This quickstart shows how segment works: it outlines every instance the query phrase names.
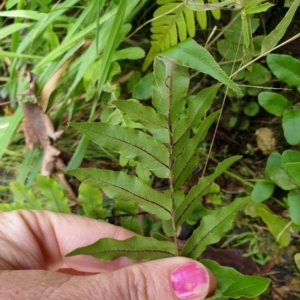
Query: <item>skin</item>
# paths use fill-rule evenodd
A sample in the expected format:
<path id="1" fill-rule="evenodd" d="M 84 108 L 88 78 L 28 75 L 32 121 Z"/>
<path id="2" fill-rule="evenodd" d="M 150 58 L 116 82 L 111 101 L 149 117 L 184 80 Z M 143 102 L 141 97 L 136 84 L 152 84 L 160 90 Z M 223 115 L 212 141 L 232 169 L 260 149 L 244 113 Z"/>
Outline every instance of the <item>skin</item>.
<path id="1" fill-rule="evenodd" d="M 181 266 L 195 261 L 186 258 L 177 257 L 142 263 L 134 263 L 126 258 L 122 257 L 111 262 L 103 262 L 88 256 L 65 257 L 65 255 L 76 248 L 90 244 L 103 237 L 108 237 L 122 240 L 130 237 L 135 234 L 120 227 L 103 222 L 74 215 L 68 215 L 53 213 L 45 211 L 13 211 L 13 212 L 0 212 L 0 291 L 1 299 L 17 300 L 44 299 L 83 299 L 87 300 L 94 299 L 120 299 L 128 300 L 167 299 L 174 300 L 179 299 L 173 290 L 171 280 L 172 271 Z M 206 284 L 201 285 L 201 296 L 190 298 L 200 300 L 212 293 L 215 287 L 215 281 L 211 274 L 203 267 L 208 279 Z"/>

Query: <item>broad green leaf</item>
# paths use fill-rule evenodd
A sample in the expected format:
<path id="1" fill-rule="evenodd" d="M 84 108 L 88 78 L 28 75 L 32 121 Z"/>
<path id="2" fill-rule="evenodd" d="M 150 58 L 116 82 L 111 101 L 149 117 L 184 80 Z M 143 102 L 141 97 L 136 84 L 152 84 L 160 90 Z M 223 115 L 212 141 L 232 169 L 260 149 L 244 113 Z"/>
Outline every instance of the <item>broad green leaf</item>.
<path id="1" fill-rule="evenodd" d="M 152 94 L 153 73 L 154 72 L 151 72 L 142 78 L 136 86 L 134 87 L 133 92 L 133 97 L 140 100 L 143 100 L 151 98 Z"/>
<path id="2" fill-rule="evenodd" d="M 124 212 L 133 215 L 137 215 L 138 213 L 138 207 L 133 203 L 128 201 L 120 200 L 115 200 L 114 207 L 116 211 Z"/>
<path id="3" fill-rule="evenodd" d="M 258 277 L 253 276 L 243 275 L 234 269 L 233 268 L 220 266 L 220 265 L 213 261 L 207 260 L 201 260 L 201 263 L 205 265 L 214 275 L 216 279 L 217 283 L 216 291 L 214 296 L 207 298 L 207 300 L 211 300 L 224 299 L 223 296 L 228 299 L 227 290 L 238 298 L 240 298 L 247 293 L 247 297 L 254 298 L 263 292 L 267 287 L 270 281 L 269 279 Z M 241 283 L 245 283 L 244 287 L 249 287 L 249 289 L 238 289 L 241 287 Z M 254 285 L 252 291 L 249 284 L 254 281 Z M 240 293 L 240 296 L 237 295 Z"/>
<path id="4" fill-rule="evenodd" d="M 212 103 L 220 86 L 219 84 L 216 84 L 199 92 L 196 97 L 192 99 L 187 110 L 187 117 L 179 120 L 175 125 L 173 132 L 173 145 L 188 131 L 193 127 L 198 126 L 201 121 L 203 117 L 207 112 L 211 106 Z"/>
<path id="5" fill-rule="evenodd" d="M 288 109 L 292 106 L 292 102 L 288 100 L 283 96 L 277 93 L 271 92 L 261 92 L 258 97 L 258 101 L 261 106 L 268 112 L 276 116 L 281 117 L 286 109 Z"/>
<path id="6" fill-rule="evenodd" d="M 281 156 L 281 154 L 277 152 L 272 152 L 274 153 L 271 153 L 267 160 L 267 162 L 265 170 L 265 175 L 268 179 L 269 178 L 268 171 L 268 166 L 271 165 L 275 165 L 279 167 L 282 167 Z"/>
<path id="7" fill-rule="evenodd" d="M 151 237 L 156 239 L 160 241 L 169 241 L 167 237 L 166 238 L 163 234 L 156 232 L 154 232 L 151 236 Z"/>
<path id="8" fill-rule="evenodd" d="M 170 219 L 171 203 L 171 199 L 164 194 L 153 189 L 134 176 L 128 175 L 122 172 L 113 172 L 115 171 L 88 168 L 90 169 L 79 169 L 67 172 L 71 175 L 75 176 L 81 181 L 92 186 L 101 188 L 106 194 L 106 195 L 115 200 L 122 200 L 137 204 L 146 211 L 155 214 L 160 218 L 164 220 Z"/>
<path id="9" fill-rule="evenodd" d="M 217 46 L 218 50 L 223 57 L 227 60 L 231 61 L 241 59 L 243 58 L 243 48 L 241 47 L 237 48 L 237 45 L 231 41 L 227 39 L 221 39 L 217 41 Z"/>
<path id="10" fill-rule="evenodd" d="M 252 200 L 255 202 L 262 202 L 270 198 L 272 195 L 275 188 L 275 187 L 274 183 L 267 180 L 261 180 L 257 182 L 256 183 L 251 194 Z"/>
<path id="11" fill-rule="evenodd" d="M 293 110 L 287 110 L 283 112 L 282 126 L 284 131 L 284 135 L 287 141 L 290 145 L 296 145 L 300 143 L 300 130 L 299 132 L 300 124 L 300 108 L 297 108 Z M 300 72 L 300 67 L 299 70 Z"/>
<path id="12" fill-rule="evenodd" d="M 141 131 L 130 128 L 100 123 L 86 123 L 70 123 L 71 126 L 77 129 L 95 143 L 103 147 L 119 153 L 129 158 L 133 158 L 134 159 L 142 164 L 160 178 L 167 178 L 169 175 L 169 170 L 168 166 L 169 160 L 169 153 L 167 147 L 151 136 Z"/>
<path id="13" fill-rule="evenodd" d="M 192 138 L 184 145 L 180 140 L 174 147 L 174 152 L 178 152 L 180 150 L 175 150 L 180 148 L 183 152 L 176 159 L 172 170 L 173 174 L 174 185 L 175 191 L 179 188 L 191 174 L 193 168 L 198 161 L 198 153 L 195 153 L 198 148 L 201 141 L 205 138 L 210 127 L 216 118 L 220 111 L 216 111 L 207 117 L 200 125 L 197 134 Z"/>
<path id="14" fill-rule="evenodd" d="M 299 186 L 300 183 L 300 153 L 299 151 L 289 150 L 285 150 L 282 154 L 281 158 L 281 162 L 284 169 Z"/>
<path id="15" fill-rule="evenodd" d="M 300 162 L 300 153 L 299 151 L 291 150 L 286 150 L 282 153 L 281 158 L 281 162 L 283 167 L 285 168 L 285 164 L 290 163 L 295 163 Z"/>
<path id="16" fill-rule="evenodd" d="M 256 203 L 252 202 L 247 205 L 247 207 L 245 211 L 248 215 L 250 211 L 252 217 L 259 216 L 267 226 L 270 232 L 279 244 L 280 246 L 284 247 L 289 245 L 291 240 L 291 236 L 289 230 L 289 226 L 290 221 L 287 219 L 282 218 L 282 217 L 275 214 L 265 205 L 261 203 Z"/>
<path id="17" fill-rule="evenodd" d="M 166 119 L 161 115 L 157 114 L 155 110 L 152 107 L 143 105 L 136 101 L 128 100 L 124 101 L 113 101 L 112 104 L 119 108 L 119 109 L 127 114 L 134 122 L 138 122 L 145 126 L 146 129 L 151 132 L 154 137 L 163 143 L 168 143 L 169 138 L 169 134 Z"/>
<path id="18" fill-rule="evenodd" d="M 120 221 L 120 225 L 124 228 L 125 228 L 131 231 L 136 233 L 137 234 L 141 235 L 142 233 L 141 225 L 140 224 L 137 217 L 133 216 L 127 216 L 125 217 L 121 217 Z"/>
<path id="19" fill-rule="evenodd" d="M 234 73 L 238 71 L 239 67 L 239 65 L 232 63 L 228 63 L 226 64 L 222 64 L 221 67 L 228 76 L 229 76 Z M 244 69 L 243 69 L 237 73 L 235 77 L 235 80 L 240 81 L 242 81 L 245 77 L 246 70 Z"/>
<path id="20" fill-rule="evenodd" d="M 269 54 L 267 57 L 267 63 L 272 72 L 274 73 L 277 78 L 287 83 L 288 85 L 293 86 L 300 86 L 300 63 L 297 59 L 292 57 L 293 56 L 278 54 Z"/>
<path id="21" fill-rule="evenodd" d="M 66 255 L 68 257 L 81 254 L 90 255 L 98 259 L 105 261 L 111 261 L 122 256 L 125 256 L 132 260 L 139 261 L 147 261 L 164 258 L 170 257 L 174 257 L 176 253 L 175 244 L 170 242 L 164 241 L 159 241 L 151 237 L 136 236 L 125 240 L 116 240 L 109 238 L 104 238 L 99 240 L 93 244 L 85 247 L 78 248 L 71 252 Z"/>
<path id="22" fill-rule="evenodd" d="M 286 173 L 283 169 L 282 166 L 282 158 L 280 154 L 276 152 L 273 152 L 268 158 L 265 170 L 265 177 L 269 179 L 279 186 L 280 187 L 285 190 L 291 190 L 297 188 L 296 184 L 293 181 Z"/>
<path id="23" fill-rule="evenodd" d="M 128 81 L 126 85 L 127 89 L 129 92 L 133 92 L 133 90 L 135 87 L 140 81 L 142 77 L 141 76 L 141 72 L 139 71 L 133 71 L 132 75 L 131 75 L 129 80 Z M 152 81 L 152 79 L 150 84 L 151 86 Z"/>
<path id="24" fill-rule="evenodd" d="M 122 49 L 114 52 L 112 56 L 112 61 L 125 60 L 123 59 L 135 60 L 143 58 L 145 55 L 145 53 L 143 49 L 139 47 L 127 47 L 129 48 Z"/>
<path id="25" fill-rule="evenodd" d="M 245 74 L 245 78 L 250 84 L 255 85 L 262 85 L 267 83 L 271 80 L 272 76 L 269 70 L 260 64 L 258 63 L 254 63 L 250 66 L 252 66 L 251 71 L 247 69 Z"/>
<path id="26" fill-rule="evenodd" d="M 238 94 L 242 93 L 240 89 L 224 72 L 216 62 L 210 53 L 204 48 L 191 39 L 188 39 L 183 42 L 167 50 L 160 54 L 160 55 L 174 60 L 178 63 L 182 65 L 196 70 L 202 73 L 207 74 L 211 76 L 220 82 L 224 84 L 234 91 Z"/>
<path id="27" fill-rule="evenodd" d="M 11 190 L 13 193 L 14 198 L 14 202 L 15 202 L 28 208 L 29 209 L 41 210 L 42 209 L 42 205 L 41 201 L 37 199 L 33 192 L 31 187 L 27 187 L 24 185 L 20 183 L 16 182 L 11 182 L 10 185 Z"/>
<path id="28" fill-rule="evenodd" d="M 68 200 L 61 189 L 58 185 L 58 184 L 54 179 L 43 176 L 39 174 L 38 174 L 36 178 L 39 187 L 41 192 L 47 200 L 45 204 L 45 209 L 56 212 L 69 213 L 70 213 L 70 209 L 68 205 Z"/>
<path id="29" fill-rule="evenodd" d="M 195 259 L 197 259 L 205 249 L 207 245 L 213 244 L 217 242 L 221 239 L 224 232 L 230 229 L 232 224 L 235 219 L 237 212 L 245 205 L 249 202 L 250 198 L 248 197 L 234 199 L 236 200 L 227 206 L 223 207 L 219 210 L 214 213 L 203 218 L 199 227 L 195 230 L 182 249 L 181 255 Z"/>
<path id="30" fill-rule="evenodd" d="M 81 204 L 86 215 L 88 217 L 96 219 L 104 219 L 105 215 L 105 212 L 102 206 L 102 195 L 99 189 L 90 186 L 84 183 L 81 183 L 78 192 L 79 192 L 78 199 Z"/>
<path id="31" fill-rule="evenodd" d="M 266 290 L 270 283 L 270 279 L 253 276 L 249 276 L 247 275 L 242 277 L 239 281 L 232 284 L 223 294 L 224 296 L 236 299 L 243 297 L 251 298 L 255 298 Z"/>
<path id="32" fill-rule="evenodd" d="M 295 13 L 300 3 L 300 0 L 293 0 L 291 5 L 288 11 L 284 14 L 283 18 L 278 24 L 274 30 L 267 36 L 264 38 L 261 49 L 261 54 L 263 54 L 269 51 L 277 45 L 286 32 L 288 27 L 292 21 Z"/>
<path id="33" fill-rule="evenodd" d="M 288 199 L 289 211 L 290 217 L 294 224 L 300 225 L 300 190 L 298 189 L 296 189 L 291 191 L 288 194 Z M 300 166 L 300 163 L 299 164 Z"/>
<path id="34" fill-rule="evenodd" d="M 284 190 L 291 190 L 297 188 L 297 186 L 290 177 L 282 168 L 277 166 L 273 164 L 269 164 L 266 169 L 269 179 L 275 183 L 277 185 Z"/>
<path id="35" fill-rule="evenodd" d="M 246 105 L 243 110 L 245 114 L 246 115 L 252 117 L 258 114 L 259 110 L 259 106 L 256 101 L 252 101 Z"/>
<path id="36" fill-rule="evenodd" d="M 286 171 L 297 184 L 300 185 L 300 162 L 295 162 L 293 163 L 286 163 L 284 167 Z"/>
<path id="37" fill-rule="evenodd" d="M 220 266 L 217 262 L 209 260 L 201 260 L 200 262 L 205 266 L 212 272 L 216 279 L 217 285 L 215 295 L 221 294 L 230 287 L 233 283 L 238 282 L 244 276 L 233 268 L 229 267 Z"/>
<path id="38" fill-rule="evenodd" d="M 8 25 L 0 29 L 0 38 L 1 40 L 5 38 L 7 36 L 17 31 L 19 31 L 23 29 L 31 27 L 34 24 L 32 23 L 13 23 L 15 24 Z"/>
<path id="39" fill-rule="evenodd" d="M 189 77 L 188 68 L 184 67 L 169 59 L 165 57 L 159 56 L 155 58 L 154 65 L 153 92 L 152 102 L 158 113 L 162 114 L 169 119 L 170 125 L 174 124 L 178 120 L 179 116 L 183 111 L 185 106 L 185 99 L 187 95 L 189 86 Z"/>
<path id="40" fill-rule="evenodd" d="M 266 11 L 273 6 L 275 5 L 269 2 L 264 3 L 257 5 L 256 1 L 253 1 L 245 10 L 246 14 L 252 14 L 264 12 Z"/>
<path id="41" fill-rule="evenodd" d="M 206 177 L 200 178 L 197 185 L 193 186 L 190 191 L 186 197 L 179 206 L 175 209 L 175 220 L 177 226 L 181 225 L 190 215 L 195 207 L 196 207 L 199 200 L 202 196 L 210 192 L 210 187 L 214 180 L 218 177 L 225 171 L 235 162 L 241 158 L 241 156 L 234 156 L 224 160 L 220 163 L 218 165 L 214 173 Z"/>

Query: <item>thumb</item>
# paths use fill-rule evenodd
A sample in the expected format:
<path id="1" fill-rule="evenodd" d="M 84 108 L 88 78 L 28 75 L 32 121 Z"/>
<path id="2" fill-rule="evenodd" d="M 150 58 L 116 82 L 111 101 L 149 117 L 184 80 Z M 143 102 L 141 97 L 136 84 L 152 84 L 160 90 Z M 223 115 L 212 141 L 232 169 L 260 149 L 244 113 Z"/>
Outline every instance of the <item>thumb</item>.
<path id="1" fill-rule="evenodd" d="M 196 261 L 182 257 L 177 257 L 152 261 L 138 264 L 124 268 L 120 270 L 109 273 L 104 273 L 94 276 L 96 287 L 103 299 L 141 300 L 156 300 L 165 299 L 174 300 L 183 299 L 200 300 L 213 293 L 215 289 L 216 285 L 215 279 L 210 272 L 203 265 Z"/>
<path id="2" fill-rule="evenodd" d="M 60 300 L 64 299 L 81 300 L 94 300 L 98 299 L 105 300 L 176 300 L 182 299 L 201 300 L 214 292 L 216 284 L 215 280 L 211 274 L 203 265 L 196 261 L 182 257 L 175 257 L 137 264 L 112 272 L 107 272 L 95 275 L 83 276 L 73 276 L 56 272 L 37 270 L 0 271 L 0 289 L 1 299 L 20 299 L 32 300 L 39 299 Z"/>

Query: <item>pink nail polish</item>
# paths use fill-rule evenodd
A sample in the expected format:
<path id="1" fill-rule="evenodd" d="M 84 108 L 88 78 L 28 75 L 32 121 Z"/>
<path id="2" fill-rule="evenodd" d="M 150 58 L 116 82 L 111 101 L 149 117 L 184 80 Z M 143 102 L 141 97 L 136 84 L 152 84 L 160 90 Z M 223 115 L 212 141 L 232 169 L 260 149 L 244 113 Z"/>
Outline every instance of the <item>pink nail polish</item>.
<path id="1" fill-rule="evenodd" d="M 193 262 L 192 262 L 176 268 L 171 277 L 173 288 L 178 298 L 183 299 L 190 299 L 195 297 L 199 297 L 207 294 L 207 289 L 208 275 L 206 269 L 198 264 Z"/>

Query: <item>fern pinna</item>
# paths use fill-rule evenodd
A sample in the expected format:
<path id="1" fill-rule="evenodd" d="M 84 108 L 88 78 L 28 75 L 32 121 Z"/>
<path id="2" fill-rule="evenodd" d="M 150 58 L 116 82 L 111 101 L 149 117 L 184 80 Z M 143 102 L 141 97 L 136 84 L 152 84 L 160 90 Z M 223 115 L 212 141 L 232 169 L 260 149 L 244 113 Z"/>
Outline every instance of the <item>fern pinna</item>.
<path id="1" fill-rule="evenodd" d="M 144 61 L 143 70 L 147 69 L 152 62 L 156 54 L 175 45 L 180 41 L 184 41 L 188 37 L 195 37 L 197 22 L 203 30 L 207 27 L 207 16 L 206 11 L 202 10 L 195 11 L 189 7 L 186 0 L 157 0 L 157 4 L 160 5 L 154 13 L 154 18 L 151 24 L 151 47 Z M 220 19 L 221 14 L 219 9 L 212 7 L 211 12 L 215 19 Z M 219 2 L 217 0 L 209 0 L 208 3 L 214 4 Z M 198 4 L 203 4 L 204 0 L 197 0 Z"/>
<path id="2" fill-rule="evenodd" d="M 241 157 L 237 156 L 231 157 L 221 162 L 210 176 L 200 178 L 197 184 L 185 195 L 179 189 L 186 181 L 199 161 L 198 145 L 205 137 L 210 127 L 218 115 L 219 111 L 207 114 L 221 84 L 214 85 L 201 91 L 196 96 L 188 97 L 189 81 L 189 67 L 210 75 L 240 94 L 240 88 L 227 77 L 209 53 L 202 47 L 192 40 L 189 39 L 164 52 L 155 58 L 152 91 L 152 106 L 146 106 L 133 99 L 113 101 L 114 105 L 136 124 L 138 128 L 100 123 L 71 123 L 72 126 L 80 131 L 96 144 L 137 162 L 158 178 L 168 179 L 169 185 L 164 191 L 155 189 L 137 175 L 130 175 L 126 172 L 97 169 L 79 169 L 69 172 L 84 183 L 99 188 L 109 197 L 117 201 L 123 201 L 137 205 L 144 211 L 154 215 L 165 222 L 171 230 L 169 238 L 157 233 L 150 237 L 138 235 L 123 241 L 107 238 L 101 239 L 91 245 L 73 250 L 68 256 L 83 254 L 93 256 L 101 260 L 110 261 L 124 255 L 133 260 L 145 261 L 179 255 L 197 259 L 208 245 L 218 242 L 225 231 L 229 230 L 238 211 L 250 201 L 249 197 L 237 199 L 227 206 L 215 211 L 210 211 L 201 220 L 200 225 L 181 248 L 176 235 L 179 226 L 190 217 L 195 209 L 201 208 L 200 197 L 209 193 L 211 184 L 229 167 Z M 269 285 L 269 280 L 250 276 L 245 276 L 230 268 L 222 267 L 212 261 L 202 261 L 218 278 L 217 296 L 227 298 L 239 296 L 254 297 L 261 293 Z"/>

